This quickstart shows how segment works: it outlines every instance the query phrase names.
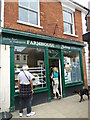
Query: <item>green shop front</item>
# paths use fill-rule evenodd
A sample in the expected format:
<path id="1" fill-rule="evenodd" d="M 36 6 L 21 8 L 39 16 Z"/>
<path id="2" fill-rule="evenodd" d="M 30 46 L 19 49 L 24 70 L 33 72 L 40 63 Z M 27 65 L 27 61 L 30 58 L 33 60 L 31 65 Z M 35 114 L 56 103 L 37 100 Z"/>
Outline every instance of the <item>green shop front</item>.
<path id="1" fill-rule="evenodd" d="M 29 67 L 29 72 L 33 74 L 34 78 L 33 80 L 34 94 L 33 100 L 32 104 L 34 105 L 50 101 L 52 100 L 52 92 L 50 86 L 50 74 L 51 70 L 53 67 L 57 67 L 59 72 L 59 91 L 62 97 L 66 97 L 67 96 L 72 95 L 74 90 L 79 89 L 84 85 L 83 63 L 82 60 L 82 48 L 84 45 L 83 43 L 66 40 L 61 39 L 57 38 L 54 38 L 41 35 L 34 34 L 18 31 L 7 29 L 3 29 L 2 32 L 2 44 L 5 45 L 9 45 L 10 47 L 10 110 L 12 111 L 16 109 L 18 109 L 18 101 L 19 99 L 18 94 L 18 90 L 17 77 L 18 73 L 22 70 L 22 66 L 26 63 Z"/>

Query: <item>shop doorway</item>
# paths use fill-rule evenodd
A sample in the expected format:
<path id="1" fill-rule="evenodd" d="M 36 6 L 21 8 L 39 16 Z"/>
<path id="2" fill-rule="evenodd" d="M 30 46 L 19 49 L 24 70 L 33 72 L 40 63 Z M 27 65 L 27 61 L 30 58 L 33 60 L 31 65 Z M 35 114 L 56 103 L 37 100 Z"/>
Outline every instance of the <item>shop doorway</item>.
<path id="1" fill-rule="evenodd" d="M 62 96 L 62 89 L 61 76 L 61 70 L 60 59 L 54 59 L 56 58 L 52 59 L 54 58 L 49 58 L 49 65 L 50 77 L 52 73 L 53 72 L 53 68 L 56 67 L 57 67 L 58 71 L 58 76 L 59 84 L 58 89 L 61 96 Z M 52 79 L 50 78 L 50 90 L 51 98 L 52 100 L 54 96 L 53 91 Z M 57 96 L 58 98 L 58 95 Z"/>

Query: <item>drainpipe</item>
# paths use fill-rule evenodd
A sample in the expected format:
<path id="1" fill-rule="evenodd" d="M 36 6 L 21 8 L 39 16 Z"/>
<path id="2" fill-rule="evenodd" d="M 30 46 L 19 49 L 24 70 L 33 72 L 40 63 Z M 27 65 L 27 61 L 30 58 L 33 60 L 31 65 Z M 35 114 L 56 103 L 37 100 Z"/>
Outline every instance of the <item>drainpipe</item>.
<path id="1" fill-rule="evenodd" d="M 87 18 L 90 12 L 90 10 L 88 10 L 88 12 L 85 17 L 87 28 L 87 32 L 88 30 L 88 19 Z"/>

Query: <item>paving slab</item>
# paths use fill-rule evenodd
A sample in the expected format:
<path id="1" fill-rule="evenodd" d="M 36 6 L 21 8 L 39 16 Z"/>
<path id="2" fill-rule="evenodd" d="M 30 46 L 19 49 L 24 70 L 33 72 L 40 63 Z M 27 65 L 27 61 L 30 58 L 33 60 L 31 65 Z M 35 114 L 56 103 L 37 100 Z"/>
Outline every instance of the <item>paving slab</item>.
<path id="1" fill-rule="evenodd" d="M 61 100 L 53 100 L 50 102 L 46 102 L 48 103 L 41 104 L 34 106 L 32 106 L 32 111 L 35 111 L 36 113 L 35 115 L 30 117 L 31 118 L 88 118 L 88 100 L 87 96 L 84 96 L 85 101 L 82 101 L 80 104 L 79 99 L 81 98 L 77 95 L 73 95 L 73 96 L 68 97 L 60 99 Z M 12 112 L 13 118 L 19 118 L 19 110 Z M 21 118 L 27 118 L 26 115 L 26 109 L 24 109 L 23 117 Z"/>

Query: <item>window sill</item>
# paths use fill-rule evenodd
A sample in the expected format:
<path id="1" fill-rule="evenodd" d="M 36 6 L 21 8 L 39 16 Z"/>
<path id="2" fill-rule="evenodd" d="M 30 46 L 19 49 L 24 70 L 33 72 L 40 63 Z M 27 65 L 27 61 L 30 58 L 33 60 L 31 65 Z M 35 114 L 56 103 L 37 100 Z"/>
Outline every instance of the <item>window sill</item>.
<path id="1" fill-rule="evenodd" d="M 81 81 L 77 82 L 73 82 L 69 83 L 71 82 L 65 84 L 65 87 L 69 87 L 78 85 L 82 85 L 84 83 Z"/>
<path id="2" fill-rule="evenodd" d="M 63 34 L 75 37 L 78 37 L 78 35 L 76 35 L 64 32 Z"/>
<path id="3" fill-rule="evenodd" d="M 29 26 L 35 27 L 40 29 L 44 29 L 42 28 L 44 27 L 36 25 L 25 22 L 18 20 L 17 19 L 17 23 Z"/>
<path id="4" fill-rule="evenodd" d="M 49 90 L 45 87 L 43 88 L 34 89 L 34 94 L 42 92 L 47 92 Z M 14 96 L 17 97 L 15 96 L 19 96 L 19 92 L 15 92 Z"/>

